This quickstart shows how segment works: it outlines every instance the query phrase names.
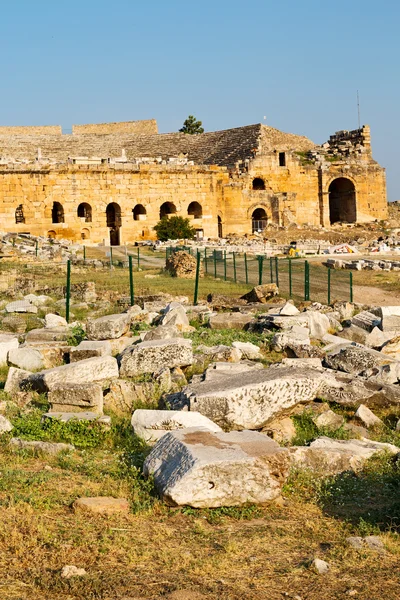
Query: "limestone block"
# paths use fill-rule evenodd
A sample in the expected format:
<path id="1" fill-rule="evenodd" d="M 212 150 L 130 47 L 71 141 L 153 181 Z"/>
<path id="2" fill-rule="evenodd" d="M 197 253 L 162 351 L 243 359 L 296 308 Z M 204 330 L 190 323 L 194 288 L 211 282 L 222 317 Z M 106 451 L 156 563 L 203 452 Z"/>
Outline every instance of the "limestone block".
<path id="1" fill-rule="evenodd" d="M 253 316 L 250 314 L 245 314 L 237 312 L 232 313 L 225 312 L 227 313 L 219 313 L 215 315 L 211 315 L 209 319 L 209 327 L 212 329 L 234 329 L 241 330 L 246 329 L 249 324 L 253 319 Z"/>
<path id="2" fill-rule="evenodd" d="M 254 287 L 251 291 L 241 297 L 251 303 L 254 302 L 266 303 L 269 299 L 279 294 L 279 290 L 275 283 L 265 284 Z"/>
<path id="3" fill-rule="evenodd" d="M 79 345 L 75 347 L 71 347 L 70 352 L 70 362 L 75 362 L 89 358 L 111 355 L 112 354 L 112 350 L 110 342 L 105 340 L 99 341 L 91 341 L 83 340 Z"/>
<path id="4" fill-rule="evenodd" d="M 57 327 L 55 328 L 44 328 L 34 329 L 30 331 L 26 334 L 25 339 L 26 343 L 30 344 L 32 342 L 66 342 L 71 334 L 70 329 L 63 327 Z"/>
<path id="5" fill-rule="evenodd" d="M 14 394 L 19 392 L 22 390 L 21 386 L 22 382 L 26 380 L 31 374 L 31 372 L 10 366 L 7 376 L 6 382 L 3 390 L 9 394 Z"/>
<path id="6" fill-rule="evenodd" d="M 260 359 L 262 356 L 260 351 L 260 347 L 252 343 L 236 341 L 232 343 L 232 347 L 238 349 L 241 353 L 243 359 L 254 360 Z"/>
<path id="7" fill-rule="evenodd" d="M 272 340 L 272 347 L 277 351 L 283 351 L 287 347 L 310 345 L 309 329 L 305 327 L 295 325 L 285 330 L 281 333 L 279 332 L 275 334 Z"/>
<path id="8" fill-rule="evenodd" d="M 25 347 L 20 347 L 9 351 L 8 356 L 8 363 L 11 365 L 31 372 L 40 370 L 44 368 L 44 363 L 42 355 L 40 351 L 31 347 L 27 346 Z"/>
<path id="9" fill-rule="evenodd" d="M 0 434 L 10 432 L 13 428 L 12 424 L 10 422 L 7 418 L 2 415 L 0 415 Z"/>
<path id="10" fill-rule="evenodd" d="M 84 412 L 50 412 L 42 414 L 42 420 L 50 419 L 63 422 L 67 422 L 76 420 L 81 421 L 94 421 L 105 426 L 111 425 L 111 417 L 104 415 L 91 411 L 86 411 Z"/>
<path id="11" fill-rule="evenodd" d="M 179 333 L 176 325 L 167 324 L 169 325 L 161 325 L 151 330 L 146 332 L 143 338 L 143 341 L 159 340 L 172 339 L 179 337 Z"/>
<path id="12" fill-rule="evenodd" d="M 224 345 L 213 346 L 211 347 L 203 345 L 199 345 L 197 348 L 197 351 L 203 353 L 210 359 L 214 361 L 220 362 L 226 361 L 235 363 L 240 361 L 242 357 L 242 353 L 237 347 L 233 347 Z"/>
<path id="13" fill-rule="evenodd" d="M 0 366 L 4 366 L 7 365 L 8 356 L 10 351 L 17 349 L 19 345 L 18 338 L 14 335 L 4 334 L 0 334 Z"/>
<path id="14" fill-rule="evenodd" d="M 257 432 L 212 432 L 199 428 L 189 428 L 184 430 L 167 433 L 157 443 L 144 463 L 144 474 L 153 476 L 157 490 L 165 501 L 172 506 L 187 505 L 198 508 L 242 505 L 248 503 L 263 503 L 277 498 L 288 475 L 288 451 L 266 436 Z"/>
<path id="15" fill-rule="evenodd" d="M 309 325 L 310 335 L 311 338 L 319 339 L 321 340 L 331 327 L 330 322 L 328 318 L 325 314 L 315 311 L 308 311 L 309 318 L 308 325 Z"/>
<path id="16" fill-rule="evenodd" d="M 116 359 L 110 356 L 103 356 L 88 359 L 42 371 L 29 375 L 23 383 L 24 388 L 29 388 L 39 392 L 47 392 L 53 390 L 66 384 L 77 383 L 89 383 L 97 381 L 102 381 L 118 377 L 118 364 Z"/>
<path id="17" fill-rule="evenodd" d="M 346 345 L 326 354 L 324 361 L 326 366 L 338 370 L 357 375 L 371 376 L 372 375 L 378 375 L 380 367 L 385 367 L 390 376 L 385 378 L 386 383 L 396 383 L 400 375 L 400 362 L 393 359 L 387 355 L 372 349 L 364 347 L 352 345 Z"/>
<path id="18" fill-rule="evenodd" d="M 293 316 L 299 314 L 300 312 L 293 303 L 289 302 L 287 302 L 280 310 L 279 308 L 278 314 L 281 316 Z"/>
<path id="19" fill-rule="evenodd" d="M 46 328 L 63 327 L 68 327 L 68 323 L 67 322 L 64 318 L 59 315 L 49 313 L 45 315 L 45 326 Z"/>
<path id="20" fill-rule="evenodd" d="M 156 410 L 138 409 L 133 412 L 131 423 L 135 434 L 142 438 L 149 444 L 154 444 L 164 435 L 170 431 L 183 429 L 193 427 L 201 427 L 207 430 L 217 432 L 223 431 L 220 427 L 201 414 L 196 412 L 182 411 Z"/>
<path id="21" fill-rule="evenodd" d="M 145 373 L 153 373 L 164 367 L 170 368 L 190 365 L 193 361 L 192 344 L 191 340 L 178 338 L 176 339 L 146 341 L 127 348 L 120 356 L 120 367 L 121 377 L 133 377 Z"/>
<path id="22" fill-rule="evenodd" d="M 128 332 L 130 326 L 131 320 L 128 314 L 124 313 L 120 314 L 109 315 L 93 320 L 89 320 L 87 324 L 87 336 L 89 340 L 102 340 L 115 339 L 119 338 Z"/>
<path id="23" fill-rule="evenodd" d="M 197 411 L 209 418 L 220 426 L 238 430 L 245 429 L 259 429 L 265 426 L 272 418 L 299 403 L 310 402 L 317 396 L 324 374 L 317 370 L 288 367 L 282 367 L 278 369 L 270 369 L 254 370 L 222 378 L 218 381 L 205 381 L 195 385 L 188 385 L 181 393 L 182 397 L 189 406 L 191 411 Z"/>
<path id="24" fill-rule="evenodd" d="M 38 311 L 38 307 L 25 300 L 18 300 L 7 304 L 5 307 L 6 312 L 11 313 L 29 313 L 36 314 Z"/>
<path id="25" fill-rule="evenodd" d="M 124 498 L 102 497 L 82 497 L 84 498 L 79 498 L 74 502 L 73 507 L 76 510 L 80 510 L 95 514 L 106 514 L 106 515 L 118 513 L 127 513 L 130 509 L 130 505 L 128 500 Z"/>
<path id="26" fill-rule="evenodd" d="M 380 427 L 384 425 L 381 419 L 376 416 L 367 406 L 361 404 L 358 408 L 354 416 L 359 419 L 367 428 L 372 427 L 376 427 L 376 426 Z"/>
<path id="27" fill-rule="evenodd" d="M 400 449 L 392 444 L 377 442 L 365 439 L 338 440 L 325 437 L 318 438 L 307 447 L 294 447 L 290 448 L 291 458 L 292 463 L 299 467 L 311 469 L 319 473 L 330 474 L 335 474 L 351 470 L 356 471 L 360 470 L 368 459 L 380 452 L 388 452 L 391 454 L 396 455 L 400 453 Z"/>
<path id="28" fill-rule="evenodd" d="M 363 329 L 368 332 L 371 332 L 375 327 L 379 327 L 381 324 L 381 319 L 374 314 L 368 311 L 363 311 L 355 315 L 352 319 L 352 324 Z"/>
<path id="29" fill-rule="evenodd" d="M 23 440 L 19 438 L 12 438 L 8 444 L 13 448 L 19 450 L 23 449 L 27 449 L 46 453 L 51 454 L 57 454 L 61 452 L 70 451 L 74 450 L 74 446 L 70 444 L 60 443 L 53 443 L 41 441 L 31 441 Z"/>
<path id="30" fill-rule="evenodd" d="M 312 419 L 315 424 L 319 429 L 325 427 L 330 429 L 335 430 L 339 429 L 345 422 L 344 418 L 340 415 L 331 410 L 328 410 L 316 416 Z"/>
<path id="31" fill-rule="evenodd" d="M 178 331 L 184 332 L 190 330 L 189 320 L 186 314 L 185 308 L 181 304 L 177 302 L 171 302 L 166 308 L 163 316 L 160 323 L 164 326 L 175 326 Z"/>
<path id="32" fill-rule="evenodd" d="M 92 411 L 101 414 L 103 411 L 103 391 L 101 385 L 94 383 L 78 384 L 65 384 L 48 392 L 48 400 L 51 405 L 51 412 L 62 412 Z"/>

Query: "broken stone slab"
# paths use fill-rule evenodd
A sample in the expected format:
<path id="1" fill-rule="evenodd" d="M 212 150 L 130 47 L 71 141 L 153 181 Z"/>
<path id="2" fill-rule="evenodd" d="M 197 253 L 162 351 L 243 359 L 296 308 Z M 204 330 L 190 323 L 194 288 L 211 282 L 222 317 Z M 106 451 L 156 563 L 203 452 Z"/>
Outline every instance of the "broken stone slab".
<path id="1" fill-rule="evenodd" d="M 385 408 L 400 405 L 400 386 L 370 379 L 350 374 L 329 369 L 324 369 L 324 376 L 321 387 L 319 391 L 319 397 L 323 398 L 329 402 L 335 402 L 342 405 L 352 407 L 357 407 L 361 404 L 365 404 L 369 407 Z"/>
<path id="2" fill-rule="evenodd" d="M 297 432 L 294 423 L 290 417 L 286 417 L 274 420 L 268 423 L 268 425 L 261 431 L 266 434 L 279 443 L 290 443 L 292 439 L 296 436 Z"/>
<path id="3" fill-rule="evenodd" d="M 128 347 L 140 341 L 140 336 L 133 336 L 128 333 L 128 334 L 119 338 L 107 340 L 111 347 L 111 355 L 116 356 L 122 352 Z"/>
<path id="4" fill-rule="evenodd" d="M 382 322 L 381 318 L 378 317 L 374 314 L 368 311 L 362 311 L 356 315 L 352 319 L 352 324 L 368 332 L 372 332 L 375 327 L 380 327 Z"/>
<path id="5" fill-rule="evenodd" d="M 199 381 L 209 381 L 217 379 L 222 376 L 230 376 L 255 370 L 259 370 L 263 369 L 263 365 L 260 363 L 256 363 L 246 360 L 233 363 L 231 362 L 217 362 L 211 363 L 200 377 Z"/>
<path id="6" fill-rule="evenodd" d="M 382 452 L 388 452 L 393 455 L 400 454 L 400 448 L 388 443 L 382 443 L 364 439 L 338 440 L 325 437 L 318 438 L 307 447 L 302 446 L 290 448 L 291 458 L 292 464 L 302 468 L 307 468 L 319 473 L 323 473 L 327 475 L 336 474 L 351 470 L 358 471 L 362 468 L 367 460 L 376 454 Z"/>
<path id="7" fill-rule="evenodd" d="M 20 384 L 26 389 L 30 389 L 41 393 L 53 390 L 71 382 L 88 383 L 113 379 L 118 377 L 118 364 L 116 358 L 109 356 L 102 356 L 79 361 L 51 369 L 47 369 L 30 375 Z"/>
<path id="8" fill-rule="evenodd" d="M 6 433 L 9 432 L 13 429 L 13 425 L 11 423 L 7 418 L 0 414 L 0 434 Z"/>
<path id="9" fill-rule="evenodd" d="M 18 338 L 14 335 L 4 334 L 0 334 L 0 366 L 3 366 L 7 365 L 8 356 L 10 351 L 17 349 L 19 345 Z"/>
<path id="10" fill-rule="evenodd" d="M 164 501 L 173 506 L 182 506 L 187 505 L 197 508 L 228 506 L 237 506 L 249 503 L 264 503 L 279 497 L 282 486 L 288 475 L 289 466 L 288 451 L 266 436 L 257 432 L 213 432 L 198 428 L 190 428 L 184 430 L 169 432 L 159 440 L 144 463 L 144 474 L 153 476 L 156 488 Z"/>
<path id="11" fill-rule="evenodd" d="M 278 310 L 278 314 L 281 316 L 293 316 L 299 314 L 300 312 L 292 302 L 286 302 L 286 303 L 283 307 Z"/>
<path id="12" fill-rule="evenodd" d="M 164 310 L 164 313 L 161 319 L 161 326 L 174 326 L 177 330 L 181 332 L 190 331 L 191 328 L 188 317 L 187 317 L 185 308 L 178 302 L 170 302 Z"/>
<path id="13" fill-rule="evenodd" d="M 177 339 L 180 335 L 176 326 L 169 324 L 167 325 L 161 325 L 151 330 L 146 332 L 143 337 L 143 341 L 161 340 L 170 339 Z"/>
<path id="14" fill-rule="evenodd" d="M 381 349 L 381 352 L 387 355 L 396 360 L 400 360 L 400 336 L 398 336 L 386 342 L 385 342 Z"/>
<path id="15" fill-rule="evenodd" d="M 281 364 L 285 366 L 301 367 L 310 368 L 322 368 L 322 363 L 321 359 L 316 357 L 306 358 L 286 358 L 288 357 L 282 359 Z"/>
<path id="16" fill-rule="evenodd" d="M 89 319 L 87 323 L 86 331 L 88 339 L 94 341 L 114 339 L 119 338 L 128 332 L 131 322 L 130 316 L 126 313 L 107 315 L 94 320 Z"/>
<path id="17" fill-rule="evenodd" d="M 93 341 L 83 340 L 79 345 L 75 347 L 71 347 L 70 352 L 70 362 L 75 362 L 86 359 L 101 356 L 107 356 L 112 354 L 112 348 L 110 342 L 106 340 L 100 341 Z"/>
<path id="18" fill-rule="evenodd" d="M 42 420 L 50 419 L 63 422 L 67 422 L 75 420 L 80 421 L 94 421 L 100 424 L 107 426 L 111 425 L 111 417 L 107 415 L 100 415 L 97 413 L 89 411 L 84 412 L 50 412 L 42 414 Z"/>
<path id="19" fill-rule="evenodd" d="M 127 348 L 119 357 L 120 363 L 120 371 L 121 377 L 134 377 L 146 373 L 153 373 L 164 367 L 172 368 L 191 365 L 193 362 L 192 341 L 181 338 L 174 339 L 146 341 Z"/>
<path id="20" fill-rule="evenodd" d="M 262 356 L 260 351 L 260 347 L 252 343 L 236 341 L 232 343 L 232 347 L 238 349 L 241 353 L 243 359 L 252 360 L 256 360 L 262 358 Z"/>
<path id="21" fill-rule="evenodd" d="M 66 319 L 65 319 L 59 315 L 49 313 L 45 315 L 45 326 L 46 328 L 63 327 L 68 327 L 68 323 L 67 323 Z"/>
<path id="22" fill-rule="evenodd" d="M 317 416 L 313 417 L 313 421 L 318 428 L 328 428 L 333 430 L 337 430 L 343 425 L 345 421 L 343 417 L 331 410 L 326 410 L 328 411 L 323 412 Z"/>
<path id="23" fill-rule="evenodd" d="M 264 284 L 256 286 L 249 292 L 242 296 L 241 298 L 251 303 L 255 302 L 260 303 L 265 303 L 271 298 L 278 295 L 279 291 L 278 287 L 274 282 L 269 284 Z"/>
<path id="24" fill-rule="evenodd" d="M 84 412 L 88 410 L 99 414 L 103 414 L 103 391 L 101 385 L 94 383 L 83 383 L 79 384 L 65 384 L 48 392 L 48 400 L 51 405 L 50 412 Z"/>
<path id="25" fill-rule="evenodd" d="M 45 343 L 46 342 L 66 342 L 71 335 L 70 329 L 63 327 L 59 327 L 55 328 L 48 328 L 34 329 L 30 331 L 26 334 L 25 339 L 26 343 L 37 342 Z"/>
<path id="26" fill-rule="evenodd" d="M 326 315 L 317 311 L 311 310 L 308 313 L 308 325 L 310 333 L 310 337 L 321 340 L 331 327 L 330 321 Z"/>
<path id="27" fill-rule="evenodd" d="M 240 361 L 242 357 L 242 353 L 237 347 L 222 345 L 215 346 L 211 347 L 203 345 L 197 346 L 197 352 L 200 352 L 206 355 L 210 360 L 218 362 L 231 362 L 235 363 Z"/>
<path id="28" fill-rule="evenodd" d="M 32 373 L 28 371 L 13 367 L 10 367 L 7 376 L 6 382 L 4 387 L 4 391 L 11 395 L 20 392 L 22 388 L 21 387 L 22 384 Z"/>
<path id="29" fill-rule="evenodd" d="M 73 505 L 74 510 L 80 510 L 95 514 L 106 514 L 127 513 L 130 509 L 130 505 L 128 500 L 124 498 L 104 497 L 83 497 L 76 500 Z"/>
<path id="30" fill-rule="evenodd" d="M 210 328 L 216 330 L 227 329 L 231 329 L 242 330 L 247 329 L 248 325 L 253 319 L 252 314 L 248 314 L 236 312 L 235 313 L 229 312 L 215 314 L 210 316 L 208 323 Z"/>
<path id="31" fill-rule="evenodd" d="M 31 347 L 27 346 L 25 347 L 18 347 L 14 349 L 9 351 L 8 356 L 8 363 L 12 366 L 20 368 L 31 372 L 40 370 L 44 368 L 44 363 L 42 355 L 40 351 Z"/>
<path id="32" fill-rule="evenodd" d="M 381 419 L 376 416 L 367 406 L 361 404 L 358 408 L 354 416 L 361 421 L 367 428 L 374 427 L 380 427 L 384 425 Z"/>
<path id="33" fill-rule="evenodd" d="M 57 454 L 61 452 L 69 451 L 73 451 L 75 449 L 73 445 L 69 444 L 61 443 L 53 443 L 41 441 L 31 441 L 23 440 L 19 438 L 12 438 L 9 443 L 9 444 L 13 449 L 22 450 L 26 449 L 50 454 Z"/>
<path id="34" fill-rule="evenodd" d="M 263 331 L 265 329 L 274 329 L 285 330 L 290 329 L 296 326 L 299 327 L 303 327 L 309 329 L 309 316 L 310 312 L 305 312 L 295 316 L 287 317 L 279 316 L 274 314 L 270 315 L 260 316 L 257 322 L 252 325 L 251 329 Z"/>
<path id="35" fill-rule="evenodd" d="M 324 364 L 332 369 L 343 371 L 352 374 L 369 376 L 374 374 L 377 375 L 380 373 L 380 368 L 390 366 L 390 376 L 385 378 L 386 383 L 396 383 L 400 376 L 400 361 L 396 361 L 387 355 L 372 349 L 364 347 L 352 345 L 346 345 L 326 354 L 324 360 Z"/>
<path id="36" fill-rule="evenodd" d="M 164 435 L 170 431 L 196 427 L 200 427 L 210 431 L 217 432 L 223 431 L 220 427 L 204 416 L 199 413 L 186 411 L 153 410 L 145 409 L 136 409 L 132 415 L 131 424 L 135 433 L 149 444 L 154 444 Z"/>
<path id="37" fill-rule="evenodd" d="M 312 401 L 317 395 L 322 382 L 323 373 L 310 369 L 306 371 L 300 368 L 282 367 L 278 369 L 265 369 L 245 372 L 216 380 L 207 381 L 194 385 L 189 385 L 180 392 L 180 403 L 189 406 L 189 411 L 197 411 L 209 418 L 220 426 L 238 430 L 245 429 L 259 429 L 266 426 L 272 418 L 297 404 Z"/>
<path id="38" fill-rule="evenodd" d="M 309 329 L 305 327 L 295 325 L 288 328 L 283 331 L 283 332 L 275 334 L 272 340 L 272 346 L 275 351 L 283 351 L 289 346 L 310 345 Z"/>
<path id="39" fill-rule="evenodd" d="M 346 538 L 347 543 L 355 550 L 362 550 L 369 549 L 376 552 L 383 554 L 386 552 L 384 545 L 381 539 L 377 536 L 367 536 L 364 538 L 357 536 L 350 536 Z"/>
<path id="40" fill-rule="evenodd" d="M 5 307 L 6 313 L 28 313 L 37 314 L 38 310 L 37 306 L 36 306 L 28 301 L 24 300 L 18 300 L 7 304 Z"/>
<path id="41" fill-rule="evenodd" d="M 24 296 L 24 300 L 25 300 L 36 306 L 43 306 L 47 303 L 52 301 L 51 297 L 45 295 L 41 295 L 29 294 Z"/>

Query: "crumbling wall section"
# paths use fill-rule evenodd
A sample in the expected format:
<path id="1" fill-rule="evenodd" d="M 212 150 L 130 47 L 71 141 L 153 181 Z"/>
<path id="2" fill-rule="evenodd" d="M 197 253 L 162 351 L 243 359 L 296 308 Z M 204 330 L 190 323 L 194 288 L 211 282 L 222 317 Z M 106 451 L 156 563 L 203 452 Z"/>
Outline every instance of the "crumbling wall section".
<path id="1" fill-rule="evenodd" d="M 125 134 L 157 134 L 158 132 L 157 123 L 155 119 L 147 120 L 107 123 L 95 124 L 73 125 L 72 130 L 73 135 L 84 135 L 91 134 L 100 135 L 120 133 Z"/>
<path id="2" fill-rule="evenodd" d="M 47 135 L 62 135 L 62 127 L 58 125 L 52 126 L 0 126 L 0 135 L 3 136 L 28 135 L 26 136 Z"/>

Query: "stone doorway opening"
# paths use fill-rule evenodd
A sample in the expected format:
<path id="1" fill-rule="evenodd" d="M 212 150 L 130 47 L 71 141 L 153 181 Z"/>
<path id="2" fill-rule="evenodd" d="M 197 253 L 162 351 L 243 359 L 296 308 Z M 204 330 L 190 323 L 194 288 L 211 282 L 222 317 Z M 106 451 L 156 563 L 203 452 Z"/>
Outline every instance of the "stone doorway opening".
<path id="1" fill-rule="evenodd" d="M 260 233 L 266 229 L 267 223 L 267 216 L 266 211 L 262 208 L 258 208 L 253 211 L 252 216 L 252 233 Z"/>
<path id="2" fill-rule="evenodd" d="M 110 246 L 116 246 L 120 245 L 120 239 L 121 217 L 121 209 L 118 204 L 113 202 L 108 205 L 106 209 L 106 213 L 107 227 L 109 228 Z"/>
<path id="3" fill-rule="evenodd" d="M 355 187 L 352 181 L 344 177 L 340 177 L 332 181 L 329 187 L 329 207 L 330 223 L 343 222 L 352 223 L 356 222 L 356 194 Z"/>
<path id="4" fill-rule="evenodd" d="M 176 214 L 177 210 L 175 205 L 171 202 L 164 202 L 160 207 L 160 219 L 164 218 L 171 214 Z"/>
<path id="5" fill-rule="evenodd" d="M 223 235 L 222 220 L 220 216 L 218 216 L 218 237 L 221 238 L 223 237 Z"/>

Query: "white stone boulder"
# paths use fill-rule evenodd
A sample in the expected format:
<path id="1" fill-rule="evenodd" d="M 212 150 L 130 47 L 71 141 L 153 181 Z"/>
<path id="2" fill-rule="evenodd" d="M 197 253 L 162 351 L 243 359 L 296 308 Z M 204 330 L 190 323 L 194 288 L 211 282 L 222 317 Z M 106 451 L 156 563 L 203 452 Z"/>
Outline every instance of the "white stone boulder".
<path id="1" fill-rule="evenodd" d="M 198 508 L 229 506 L 237 506 L 249 503 L 264 503 L 275 499 L 280 495 L 282 486 L 288 475 L 289 463 L 288 451 L 266 436 L 257 432 L 213 432 L 198 428 L 190 428 L 168 433 L 159 440 L 144 463 L 144 473 L 153 477 L 157 490 L 164 501 L 173 506 L 182 506 L 187 505 Z"/>
<path id="2" fill-rule="evenodd" d="M 38 311 L 38 307 L 28 301 L 24 300 L 18 300 L 7 304 L 5 307 L 6 313 L 29 313 L 36 314 Z"/>
<path id="3" fill-rule="evenodd" d="M 7 378 L 5 383 L 4 390 L 6 393 L 11 394 L 17 393 L 21 391 L 21 385 L 32 373 L 28 371 L 13 367 L 10 367 L 8 371 Z"/>
<path id="4" fill-rule="evenodd" d="M 361 470 L 366 461 L 374 455 L 381 452 L 387 452 L 393 455 L 400 454 L 400 448 L 388 443 L 381 443 L 366 439 L 337 440 L 326 437 L 322 437 L 317 439 L 307 447 L 302 446 L 290 448 L 291 458 L 292 464 L 302 468 L 306 468 L 322 474 L 336 474 L 350 470 L 355 471 Z"/>
<path id="5" fill-rule="evenodd" d="M 8 356 L 10 351 L 18 348 L 19 344 L 18 339 L 15 335 L 10 334 L 0 334 L 0 366 L 4 366 L 7 365 Z"/>
<path id="6" fill-rule="evenodd" d="M 244 342 L 236 341 L 232 343 L 232 347 L 238 349 L 241 353 L 243 359 L 256 360 L 262 358 L 261 352 L 260 351 L 260 347 L 256 345 L 249 342 Z"/>
<path id="7" fill-rule="evenodd" d="M 116 358 L 109 356 L 103 356 L 88 359 L 42 371 L 29 375 L 22 383 L 24 388 L 40 392 L 47 392 L 75 382 L 80 384 L 117 378 L 118 376 L 118 364 Z"/>
<path id="8" fill-rule="evenodd" d="M 324 314 L 317 311 L 308 311 L 309 319 L 309 325 L 310 337 L 321 340 L 328 332 L 331 326 L 328 317 Z"/>
<path id="9" fill-rule="evenodd" d="M 45 327 L 47 328 L 62 327 L 68 327 L 68 324 L 65 318 L 62 317 L 62 316 L 51 313 L 49 313 L 45 315 Z"/>
<path id="10" fill-rule="evenodd" d="M 34 348 L 26 346 L 24 347 L 20 347 L 9 351 L 8 356 L 8 363 L 11 365 L 31 372 L 40 370 L 44 368 L 44 364 L 43 357 L 40 351 Z"/>
<path id="11" fill-rule="evenodd" d="M 134 377 L 146 373 L 153 373 L 165 367 L 171 368 L 191 365 L 193 362 L 192 341 L 181 338 L 174 339 L 146 341 L 127 348 L 123 352 L 120 356 L 120 371 L 121 377 Z"/>
<path id="12" fill-rule="evenodd" d="M 221 428 L 206 417 L 199 413 L 186 411 L 153 410 L 147 409 L 136 409 L 132 416 L 131 423 L 135 434 L 142 438 L 149 444 L 154 444 L 164 435 L 170 431 L 194 427 L 200 427 L 213 432 L 222 432 Z"/>
<path id="13" fill-rule="evenodd" d="M 177 395 L 182 405 L 188 405 L 190 411 L 196 411 L 206 416 L 220 426 L 238 430 L 245 429 L 259 429 L 265 426 L 272 418 L 297 404 L 313 401 L 318 394 L 324 374 L 318 370 L 289 367 L 282 367 L 278 369 L 269 369 L 253 370 L 226 377 L 187 386 Z"/>
<path id="14" fill-rule="evenodd" d="M 170 302 L 165 309 L 161 321 L 161 326 L 175 326 L 177 330 L 181 332 L 190 331 L 192 329 L 190 325 L 188 317 L 187 317 L 185 308 L 178 302 Z"/>
<path id="15" fill-rule="evenodd" d="M 289 302 L 287 302 L 280 310 L 279 308 L 278 314 L 281 316 L 293 316 L 299 314 L 300 312 L 293 303 Z"/>
<path id="16" fill-rule="evenodd" d="M 309 328 L 296 325 L 294 325 L 286 329 L 282 332 L 277 332 L 274 336 L 272 340 L 272 344 L 273 348 L 277 351 L 282 351 L 289 346 L 292 347 L 297 346 L 310 345 L 310 337 Z"/>
<path id="17" fill-rule="evenodd" d="M 374 427 L 380 427 L 384 425 L 382 420 L 378 417 L 365 405 L 361 404 L 355 413 L 355 417 L 361 421 L 367 428 Z"/>
<path id="18" fill-rule="evenodd" d="M 92 320 L 88 320 L 86 332 L 89 340 L 101 340 L 116 339 L 126 334 L 130 327 L 131 321 L 129 314 L 125 313 L 109 315 Z"/>
<path id="19" fill-rule="evenodd" d="M 0 415 L 0 434 L 6 433 L 9 432 L 13 429 L 13 427 L 11 423 L 7 418 L 2 415 Z"/>

